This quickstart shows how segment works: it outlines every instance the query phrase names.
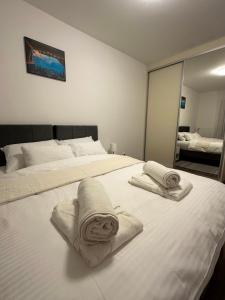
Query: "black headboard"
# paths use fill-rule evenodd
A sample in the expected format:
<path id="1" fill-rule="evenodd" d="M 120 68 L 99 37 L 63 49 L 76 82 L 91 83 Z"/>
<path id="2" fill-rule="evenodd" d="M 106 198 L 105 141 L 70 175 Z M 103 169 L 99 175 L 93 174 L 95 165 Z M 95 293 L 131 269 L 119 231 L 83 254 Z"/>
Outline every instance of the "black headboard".
<path id="1" fill-rule="evenodd" d="M 0 125 L 0 148 L 5 146 L 6 145 L 10 144 L 14 144 L 30 142 L 34 142 L 48 140 L 53 139 L 53 129 L 52 125 Z M 0 166 L 4 166 L 5 164 L 5 157 L 4 153 L 0 149 Z"/>
<path id="2" fill-rule="evenodd" d="M 98 127 L 94 125 L 90 126 L 82 125 L 55 125 L 54 128 L 54 134 L 55 138 L 59 140 L 68 139 L 78 138 L 92 136 L 93 140 L 97 140 L 98 138 Z"/>
<path id="3" fill-rule="evenodd" d="M 58 140 L 67 139 L 78 138 L 83 137 L 92 136 L 93 140 L 98 140 L 98 126 L 74 125 L 54 125 L 56 126 L 50 125 L 0 125 L 0 148 L 6 146 L 4 145 L 41 141 L 53 139 L 60 139 Z M 0 150 L 0 166 L 4 166 L 6 164 L 4 152 Z"/>
<path id="4" fill-rule="evenodd" d="M 190 126 L 179 126 L 179 132 L 190 132 Z"/>

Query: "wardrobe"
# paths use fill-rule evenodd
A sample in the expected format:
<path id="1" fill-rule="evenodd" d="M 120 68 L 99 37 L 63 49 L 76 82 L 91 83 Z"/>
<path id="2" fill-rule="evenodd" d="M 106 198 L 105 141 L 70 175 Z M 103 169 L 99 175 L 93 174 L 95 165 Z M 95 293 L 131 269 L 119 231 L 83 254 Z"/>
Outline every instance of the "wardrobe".
<path id="1" fill-rule="evenodd" d="M 149 88 L 147 108 L 146 136 L 145 155 L 145 160 L 154 160 L 163 164 L 169 167 L 173 167 L 174 156 L 175 152 L 175 145 L 177 133 L 177 128 L 179 109 L 183 69 L 183 63 L 179 63 L 149 73 Z"/>
<path id="2" fill-rule="evenodd" d="M 146 118 L 146 128 L 145 151 L 145 160 L 153 160 L 170 167 L 174 167 L 174 164 L 176 152 L 176 144 L 178 128 L 181 93 L 183 78 L 184 62 L 181 62 L 155 70 L 149 72 L 149 81 Z M 219 180 L 225 181 L 225 162 L 222 155 L 222 157 Z"/>

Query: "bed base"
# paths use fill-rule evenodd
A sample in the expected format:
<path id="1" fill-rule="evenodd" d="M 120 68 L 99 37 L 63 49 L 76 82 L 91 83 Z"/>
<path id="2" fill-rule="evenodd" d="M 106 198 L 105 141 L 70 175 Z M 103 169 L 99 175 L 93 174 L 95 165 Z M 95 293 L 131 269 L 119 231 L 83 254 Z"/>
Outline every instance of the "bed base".
<path id="1" fill-rule="evenodd" d="M 179 160 L 181 160 L 199 163 L 214 166 L 218 166 L 218 168 L 220 164 L 221 154 L 217 153 L 209 153 L 197 151 L 193 151 L 185 150 L 181 149 L 180 151 Z"/>

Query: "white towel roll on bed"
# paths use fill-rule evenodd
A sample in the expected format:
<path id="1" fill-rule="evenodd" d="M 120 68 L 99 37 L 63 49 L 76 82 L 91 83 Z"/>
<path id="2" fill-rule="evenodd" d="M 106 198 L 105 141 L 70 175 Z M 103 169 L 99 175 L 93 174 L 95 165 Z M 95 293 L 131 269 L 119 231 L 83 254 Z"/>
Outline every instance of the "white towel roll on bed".
<path id="1" fill-rule="evenodd" d="M 82 180 L 78 188 L 78 197 L 77 204 L 79 212 L 77 218 L 77 231 L 80 241 L 90 244 L 98 242 L 106 242 L 110 240 L 117 232 L 119 228 L 119 223 L 118 218 L 112 206 L 111 202 L 102 185 L 99 181 L 93 178 L 87 178 Z"/>
<path id="2" fill-rule="evenodd" d="M 120 224 L 118 233 L 114 236 L 107 242 L 103 243 L 97 243 L 89 244 L 80 242 L 77 236 L 76 226 L 77 212 L 77 206 L 76 208 L 77 201 L 66 201 L 64 200 L 57 205 L 54 209 L 52 215 L 52 221 L 60 232 L 66 237 L 71 244 L 80 254 L 84 260 L 90 267 L 94 267 L 100 264 L 107 257 L 124 245 L 138 234 L 142 232 L 143 228 L 143 224 L 136 218 L 128 213 L 123 211 L 118 207 L 116 209 L 116 214 L 118 218 Z"/>
<path id="3" fill-rule="evenodd" d="M 143 171 L 154 179 L 166 188 L 173 188 L 179 185 L 180 179 L 180 175 L 176 172 L 175 171 L 160 164 L 154 161 L 148 161 L 143 167 Z"/>
<path id="4" fill-rule="evenodd" d="M 135 186 L 160 195 L 165 198 L 173 200 L 178 201 L 185 197 L 191 190 L 193 186 L 190 182 L 182 178 L 178 186 L 171 188 L 170 189 L 166 188 L 159 183 L 148 175 L 144 174 L 140 174 L 142 175 L 131 176 L 133 177 L 129 180 L 129 183 Z"/>

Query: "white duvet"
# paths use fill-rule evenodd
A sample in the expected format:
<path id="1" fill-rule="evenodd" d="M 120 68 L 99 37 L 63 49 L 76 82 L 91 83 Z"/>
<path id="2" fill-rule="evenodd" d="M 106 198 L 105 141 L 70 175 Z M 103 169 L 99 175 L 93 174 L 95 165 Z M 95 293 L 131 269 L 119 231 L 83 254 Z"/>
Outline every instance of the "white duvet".
<path id="1" fill-rule="evenodd" d="M 211 153 L 218 153 L 218 154 L 222 153 L 223 145 L 223 141 L 222 139 L 210 138 L 202 137 L 198 137 L 200 138 L 196 138 L 189 141 L 178 141 L 178 145 L 180 145 L 180 148 L 184 150 L 197 151 Z"/>
<path id="2" fill-rule="evenodd" d="M 124 208 L 142 221 L 144 225 L 144 231 L 114 255 L 97 268 L 93 269 L 88 268 L 73 248 L 62 237 L 50 221 L 51 214 L 54 206 L 59 202 L 65 199 L 72 199 L 76 197 L 79 182 L 0 206 L 0 300 L 34 300 L 38 299 L 55 300 L 149 300 L 175 300 L 198 299 L 209 279 L 224 241 L 225 219 L 225 186 L 219 182 L 184 172 L 179 171 L 180 175 L 193 183 L 193 190 L 180 202 L 165 199 L 160 196 L 135 187 L 128 183 L 128 179 L 133 175 L 142 172 L 143 163 L 118 170 L 98 177 L 115 204 L 120 203 Z M 97 159 L 107 159 L 108 155 L 102 155 L 85 158 L 76 158 L 28 168 L 15 173 L 9 176 L 22 176 L 29 173 L 60 168 L 67 166 L 83 164 Z M 0 180 L 4 180 L 4 176 L 0 176 Z"/>

